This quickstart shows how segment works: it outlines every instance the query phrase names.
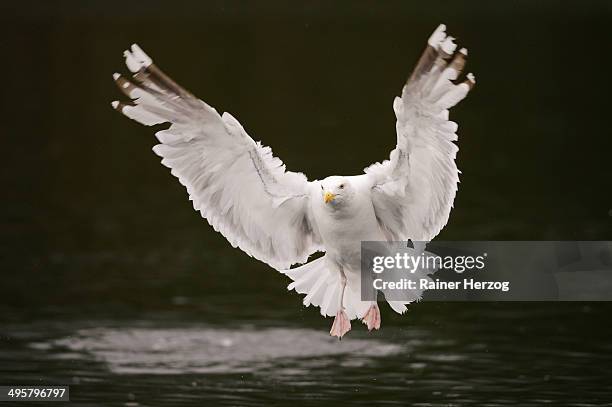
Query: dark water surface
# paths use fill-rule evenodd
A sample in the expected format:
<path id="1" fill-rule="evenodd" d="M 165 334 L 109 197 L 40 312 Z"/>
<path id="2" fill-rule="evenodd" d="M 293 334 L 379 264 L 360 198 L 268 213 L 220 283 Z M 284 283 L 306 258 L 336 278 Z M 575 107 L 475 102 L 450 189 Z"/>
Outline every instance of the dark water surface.
<path id="1" fill-rule="evenodd" d="M 329 2 L 107 2 L 56 1 L 7 1 L 0 3 L 0 45 L 3 105 L 0 222 L 0 384 L 70 384 L 73 406 L 122 406 L 311 405 L 352 403 L 367 405 L 612 405 L 612 306 L 605 303 L 421 303 L 399 317 L 384 307 L 382 331 L 368 334 L 360 323 L 341 343 L 327 336 L 332 322 L 301 306 L 300 296 L 286 291 L 287 278 L 233 248 L 192 210 L 185 191 L 151 151 L 154 132 L 117 115 L 109 104 L 121 95 L 110 78 L 114 71 L 124 72 L 122 51 L 136 41 L 176 80 L 219 110 L 233 113 L 253 137 L 270 146 L 289 168 L 319 179 L 331 174 L 356 174 L 372 162 L 385 159 L 396 143 L 392 103 L 434 28 L 442 21 L 469 51 L 467 70 L 476 73 L 477 87 L 450 115 L 460 125 L 458 163 L 462 176 L 455 206 L 440 240 L 612 240 L 612 140 L 609 129 L 611 55 L 608 51 L 612 11 L 611 1 Z"/>
<path id="2" fill-rule="evenodd" d="M 79 311 L 54 311 L 44 315 L 3 315 L 0 382 L 28 384 L 67 384 L 71 386 L 71 406 L 117 405 L 136 406 L 268 405 L 279 404 L 318 405 L 322 402 L 351 403 L 362 405 L 412 405 L 435 406 L 462 405 L 502 406 L 507 405 L 610 405 L 612 390 L 610 325 L 600 323 L 609 319 L 611 307 L 598 304 L 496 304 L 480 303 L 433 304 L 418 304 L 402 319 L 383 313 L 383 330 L 369 335 L 360 323 L 342 342 L 328 336 L 329 322 L 293 309 L 268 315 L 264 311 L 256 319 L 238 311 L 231 316 L 200 314 L 183 310 L 178 304 L 175 310 L 143 314 L 138 318 L 109 316 L 92 318 Z M 244 297 L 245 307 L 256 306 L 254 297 Z"/>

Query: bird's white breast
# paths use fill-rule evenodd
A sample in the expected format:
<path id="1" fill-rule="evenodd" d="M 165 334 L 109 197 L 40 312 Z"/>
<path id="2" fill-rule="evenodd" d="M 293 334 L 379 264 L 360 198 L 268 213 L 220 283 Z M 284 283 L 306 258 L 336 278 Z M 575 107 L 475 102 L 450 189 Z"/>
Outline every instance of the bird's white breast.
<path id="1" fill-rule="evenodd" d="M 342 208 L 334 210 L 316 194 L 312 198 L 313 213 L 323 241 L 327 255 L 345 268 L 355 272 L 359 271 L 360 263 L 361 241 L 377 241 L 384 240 L 384 236 L 381 231 L 376 219 L 370 195 L 370 188 L 366 185 L 362 186 L 355 182 L 356 189 L 355 197 Z"/>

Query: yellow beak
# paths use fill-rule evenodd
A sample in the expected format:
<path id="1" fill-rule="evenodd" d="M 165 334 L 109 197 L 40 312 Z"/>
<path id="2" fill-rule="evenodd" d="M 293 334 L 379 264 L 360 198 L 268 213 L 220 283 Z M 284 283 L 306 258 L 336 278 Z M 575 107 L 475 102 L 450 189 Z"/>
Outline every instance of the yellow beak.
<path id="1" fill-rule="evenodd" d="M 325 192 L 324 197 L 324 201 L 326 204 L 334 200 L 334 199 L 336 195 L 330 192 Z"/>

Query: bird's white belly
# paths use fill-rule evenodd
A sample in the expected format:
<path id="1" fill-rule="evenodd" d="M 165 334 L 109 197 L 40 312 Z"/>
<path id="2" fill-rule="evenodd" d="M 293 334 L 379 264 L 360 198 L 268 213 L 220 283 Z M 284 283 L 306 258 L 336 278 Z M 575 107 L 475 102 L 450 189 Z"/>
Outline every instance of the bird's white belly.
<path id="1" fill-rule="evenodd" d="M 323 212 L 319 214 L 318 224 L 320 233 L 326 249 L 326 254 L 346 271 L 351 272 L 359 273 L 361 256 L 361 241 L 377 241 L 384 240 L 384 236 L 381 231 L 373 211 L 366 208 L 361 208 L 349 216 L 335 217 L 328 212 Z"/>

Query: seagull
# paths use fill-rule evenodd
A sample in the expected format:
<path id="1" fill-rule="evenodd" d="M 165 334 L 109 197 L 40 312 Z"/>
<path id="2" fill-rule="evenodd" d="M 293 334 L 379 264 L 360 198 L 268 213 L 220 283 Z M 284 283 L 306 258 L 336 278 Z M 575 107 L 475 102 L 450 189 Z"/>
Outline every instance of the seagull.
<path id="1" fill-rule="evenodd" d="M 380 328 L 381 318 L 377 301 L 362 301 L 360 293 L 360 249 L 362 241 L 431 241 L 447 223 L 459 182 L 456 160 L 457 123 L 449 120 L 449 109 L 465 98 L 475 84 L 475 77 L 470 73 L 462 80 L 458 80 L 466 61 L 467 49 L 458 50 L 453 37 L 446 35 L 446 26 L 440 25 L 429 38 L 425 50 L 392 106 L 396 116 L 397 146 L 391 151 L 389 159 L 366 168 L 363 174 L 351 176 L 333 176 L 310 182 L 304 174 L 287 171 L 281 160 L 273 156 L 271 149 L 252 139 L 237 119 L 227 112 L 220 115 L 215 109 L 180 86 L 160 70 L 137 44 L 123 54 L 131 79 L 115 73 L 113 77 L 120 90 L 130 98 L 130 102 L 112 102 L 113 109 L 146 126 L 168 123 L 167 128 L 154 133 L 159 142 L 153 149 L 162 162 L 187 190 L 195 210 L 232 245 L 291 278 L 288 289 L 305 295 L 302 304 L 318 306 L 323 317 L 335 317 L 329 334 L 341 339 L 351 328 L 351 320 L 359 319 L 371 330 Z M 401 301 L 386 301 L 395 312 L 403 314 L 414 298 Z M 324 252 L 322 256 L 308 262 L 309 257 L 316 252 Z"/>

